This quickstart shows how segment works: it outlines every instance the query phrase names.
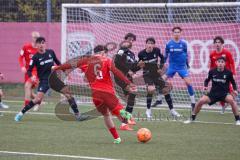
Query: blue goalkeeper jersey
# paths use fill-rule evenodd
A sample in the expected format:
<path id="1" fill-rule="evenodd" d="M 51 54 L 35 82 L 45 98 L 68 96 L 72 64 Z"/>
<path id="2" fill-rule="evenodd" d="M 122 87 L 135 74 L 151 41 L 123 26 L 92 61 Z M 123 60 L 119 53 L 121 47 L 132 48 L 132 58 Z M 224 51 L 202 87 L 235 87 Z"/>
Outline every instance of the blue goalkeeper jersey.
<path id="1" fill-rule="evenodd" d="M 181 39 L 179 42 L 173 41 L 175 40 L 171 40 L 166 44 L 165 53 L 165 63 L 167 60 L 169 56 L 169 67 L 175 69 L 187 69 L 188 58 L 187 51 L 187 45 L 186 41 L 185 41 Z"/>

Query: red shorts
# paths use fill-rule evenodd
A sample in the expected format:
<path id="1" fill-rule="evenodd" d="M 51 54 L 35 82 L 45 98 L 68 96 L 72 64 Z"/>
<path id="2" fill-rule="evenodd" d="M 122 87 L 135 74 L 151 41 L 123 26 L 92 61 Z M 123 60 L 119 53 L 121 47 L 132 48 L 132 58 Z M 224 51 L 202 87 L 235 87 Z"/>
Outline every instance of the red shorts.
<path id="1" fill-rule="evenodd" d="M 113 115 L 116 110 L 120 110 L 124 108 L 123 107 L 120 103 L 118 99 L 115 95 L 116 94 L 102 91 L 95 90 L 93 91 L 92 92 L 93 102 L 98 111 L 103 115 L 107 115 L 109 111 L 110 111 Z"/>
<path id="2" fill-rule="evenodd" d="M 34 88 L 38 85 L 39 81 L 39 80 L 37 77 L 35 82 L 34 82 L 30 79 L 32 78 L 29 78 L 28 74 L 25 74 L 24 79 L 24 83 L 28 82 L 31 83 L 32 83 L 32 88 Z M 35 75 L 36 77 L 38 76 L 36 75 Z"/>

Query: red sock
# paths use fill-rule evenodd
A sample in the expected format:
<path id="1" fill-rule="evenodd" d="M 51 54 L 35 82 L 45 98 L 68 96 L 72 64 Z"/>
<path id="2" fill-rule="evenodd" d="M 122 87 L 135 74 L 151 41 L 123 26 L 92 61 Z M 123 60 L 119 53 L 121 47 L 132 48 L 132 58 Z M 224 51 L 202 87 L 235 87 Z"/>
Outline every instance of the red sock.
<path id="1" fill-rule="evenodd" d="M 225 102 L 223 101 L 221 101 L 220 104 L 222 107 L 225 107 Z"/>
<path id="2" fill-rule="evenodd" d="M 29 104 L 30 100 L 26 100 L 25 98 L 24 103 L 25 106 Z"/>
<path id="3" fill-rule="evenodd" d="M 115 139 L 119 138 L 118 132 L 117 132 L 115 127 L 111 128 L 109 130 L 112 135 L 114 138 Z"/>

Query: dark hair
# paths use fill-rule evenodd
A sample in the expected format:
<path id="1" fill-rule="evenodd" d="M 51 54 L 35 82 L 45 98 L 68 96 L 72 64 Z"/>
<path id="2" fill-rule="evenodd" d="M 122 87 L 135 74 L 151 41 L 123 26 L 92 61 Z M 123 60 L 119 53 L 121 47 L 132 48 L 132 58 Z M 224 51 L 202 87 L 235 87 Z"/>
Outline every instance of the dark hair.
<path id="1" fill-rule="evenodd" d="M 226 63 L 226 58 L 222 56 L 221 56 L 217 58 L 217 61 L 222 60 L 224 60 Z"/>
<path id="2" fill-rule="evenodd" d="M 127 33 L 124 38 L 126 40 L 130 37 L 132 37 L 135 42 L 136 40 L 136 35 L 132 33 Z"/>
<path id="3" fill-rule="evenodd" d="M 97 53 L 103 51 L 107 52 L 109 50 L 105 47 L 107 46 L 101 45 L 97 45 L 94 49 L 94 53 Z"/>
<path id="4" fill-rule="evenodd" d="M 181 33 L 182 29 L 182 28 L 178 26 L 176 26 L 172 28 L 172 32 L 173 32 L 177 29 L 180 30 Z"/>
<path id="5" fill-rule="evenodd" d="M 224 43 L 224 39 L 220 36 L 216 36 L 213 40 L 213 41 L 215 44 L 218 39 L 223 45 Z"/>
<path id="6" fill-rule="evenodd" d="M 150 41 L 154 43 L 155 44 L 156 43 L 154 38 L 152 37 L 150 37 L 146 39 L 146 43 L 147 45 L 148 41 Z"/>
<path id="7" fill-rule="evenodd" d="M 44 37 L 39 37 L 36 39 L 36 43 L 41 43 L 46 41 Z"/>

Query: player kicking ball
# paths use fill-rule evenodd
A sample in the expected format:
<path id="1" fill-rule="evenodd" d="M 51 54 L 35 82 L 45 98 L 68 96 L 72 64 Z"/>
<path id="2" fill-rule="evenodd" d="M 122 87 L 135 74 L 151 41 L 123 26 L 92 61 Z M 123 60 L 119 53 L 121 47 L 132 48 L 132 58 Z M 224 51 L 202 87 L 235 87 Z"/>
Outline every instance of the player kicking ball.
<path id="1" fill-rule="evenodd" d="M 212 83 L 212 87 L 210 91 L 207 95 L 202 96 L 200 100 L 197 103 L 192 113 L 190 120 L 184 121 L 185 125 L 195 121 L 197 115 L 201 109 L 204 104 L 208 104 L 211 105 L 219 101 L 223 101 L 228 103 L 231 105 L 233 114 L 234 114 L 236 122 L 236 125 L 240 125 L 240 122 L 238 108 L 236 102 L 233 97 L 229 92 L 229 83 L 231 83 L 234 89 L 233 93 L 237 96 L 238 92 L 237 91 L 237 87 L 231 71 L 226 69 L 225 67 L 226 63 L 226 59 L 223 57 L 218 57 L 216 62 L 217 66 L 217 68 L 210 70 L 208 74 L 208 78 L 204 81 L 204 90 L 207 90 L 208 84 L 211 79 Z"/>
<path id="2" fill-rule="evenodd" d="M 35 66 L 37 68 L 37 72 L 39 79 L 40 80 L 36 97 L 32 100 L 18 113 L 16 115 L 14 119 L 17 122 L 21 121 L 25 113 L 35 106 L 36 104 L 40 104 L 43 99 L 45 94 L 48 90 L 50 88 L 49 85 L 48 79 L 51 73 L 52 68 L 54 65 L 54 63 L 58 65 L 62 64 L 61 63 L 57 58 L 54 51 L 50 49 L 46 49 L 46 42 L 44 37 L 37 37 L 36 42 L 38 50 L 36 54 L 32 57 L 29 68 L 27 72 L 28 76 L 33 80 L 31 81 L 35 81 L 36 77 L 32 75 L 32 71 Z M 80 121 L 86 120 L 88 117 L 84 115 L 81 115 L 77 107 L 75 100 L 72 96 L 68 94 L 64 94 L 68 100 L 69 104 L 71 107 L 77 120 Z"/>
<path id="3" fill-rule="evenodd" d="M 116 116 L 121 122 L 125 121 L 125 120 L 129 121 L 132 116 L 129 112 L 125 111 L 123 105 L 119 101 L 115 94 L 114 88 L 111 80 L 110 71 L 121 80 L 126 83 L 126 90 L 133 92 L 136 91 L 136 86 L 132 85 L 130 81 L 121 73 L 121 71 L 116 68 L 111 59 L 106 56 L 108 50 L 105 46 L 99 45 L 94 48 L 94 55 L 90 56 L 84 56 L 78 59 L 77 64 L 66 63 L 60 66 L 55 67 L 54 70 L 62 70 L 66 71 L 66 69 L 79 68 L 84 72 L 87 79 L 89 83 L 92 93 L 92 98 L 96 108 L 99 112 L 103 115 L 105 124 L 112 135 L 114 139 L 114 143 L 117 144 L 121 143 L 121 139 L 115 127 L 114 123 L 112 119 L 112 115 Z"/>

